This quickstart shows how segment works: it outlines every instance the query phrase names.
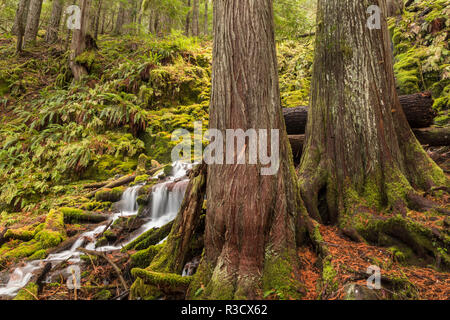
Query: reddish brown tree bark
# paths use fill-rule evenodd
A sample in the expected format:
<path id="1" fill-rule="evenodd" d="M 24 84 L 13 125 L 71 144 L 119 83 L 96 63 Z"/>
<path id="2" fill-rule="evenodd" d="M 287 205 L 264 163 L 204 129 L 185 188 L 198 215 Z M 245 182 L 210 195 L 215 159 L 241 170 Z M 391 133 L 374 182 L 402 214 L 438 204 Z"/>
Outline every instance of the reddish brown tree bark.
<path id="1" fill-rule="evenodd" d="M 190 292 L 200 285 L 206 286 L 202 298 L 222 299 L 243 298 L 249 299 L 261 297 L 264 290 L 277 289 L 289 296 L 296 296 L 296 282 L 292 277 L 297 270 L 295 223 L 302 208 L 294 175 L 292 157 L 287 137 L 280 103 L 273 21 L 272 0 L 215 0 L 214 5 L 214 35 L 212 89 L 210 112 L 210 127 L 224 132 L 227 129 L 280 129 L 280 170 L 274 175 L 262 176 L 260 165 L 244 165 L 214 164 L 208 166 L 207 191 L 207 208 L 204 259 Z M 247 147 L 245 151 L 248 157 L 249 151 Z"/>

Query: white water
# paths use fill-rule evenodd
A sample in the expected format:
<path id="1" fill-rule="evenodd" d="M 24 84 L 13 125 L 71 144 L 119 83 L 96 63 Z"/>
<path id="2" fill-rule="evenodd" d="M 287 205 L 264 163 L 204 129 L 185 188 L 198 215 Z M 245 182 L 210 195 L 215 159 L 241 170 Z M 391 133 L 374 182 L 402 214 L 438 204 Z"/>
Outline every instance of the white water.
<path id="1" fill-rule="evenodd" d="M 6 285 L 0 283 L 0 297 L 14 297 L 20 289 L 27 285 L 33 275 L 33 273 L 43 267 L 46 263 L 51 262 L 53 267 L 65 261 L 75 264 L 80 263 L 80 257 L 81 253 L 77 250 L 84 245 L 86 249 L 106 252 L 109 251 L 119 250 L 124 246 L 137 238 L 143 233 L 155 227 L 160 227 L 173 220 L 176 216 L 181 205 L 188 182 L 187 171 L 192 168 L 193 164 L 178 162 L 174 162 L 173 167 L 172 174 L 165 182 L 155 185 L 152 190 L 151 212 L 150 221 L 143 225 L 131 235 L 127 241 L 116 246 L 106 246 L 95 248 L 96 239 L 104 230 L 106 225 L 99 226 L 93 230 L 81 234 L 69 250 L 49 255 L 46 259 L 31 261 L 24 266 L 18 267 L 12 272 Z M 113 222 L 121 217 L 126 217 L 136 215 L 138 211 L 138 206 L 136 200 L 138 191 L 143 185 L 139 185 L 126 189 L 119 204 L 120 212 L 111 215 L 109 221 Z"/>

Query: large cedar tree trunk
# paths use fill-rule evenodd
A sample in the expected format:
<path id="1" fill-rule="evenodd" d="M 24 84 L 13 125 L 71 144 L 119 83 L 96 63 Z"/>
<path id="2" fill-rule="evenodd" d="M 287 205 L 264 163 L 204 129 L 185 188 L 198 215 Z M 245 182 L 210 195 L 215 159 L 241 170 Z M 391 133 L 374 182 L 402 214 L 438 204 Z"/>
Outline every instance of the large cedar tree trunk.
<path id="1" fill-rule="evenodd" d="M 64 4 L 64 0 L 53 0 L 51 16 L 50 19 L 46 34 L 46 39 L 45 37 L 46 42 L 51 43 L 53 43 L 58 40 L 58 33 L 60 26 L 61 20 Z"/>
<path id="2" fill-rule="evenodd" d="M 374 1 L 382 8 L 381 29 L 370 30 L 367 26 L 368 15 L 366 11 L 373 1 L 335 0 L 319 0 L 317 12 L 317 35 L 314 66 L 305 147 L 299 170 L 301 194 L 309 214 L 315 219 L 324 223 L 337 223 L 344 229 L 357 229 L 362 232 L 371 225 L 358 223 L 357 214 L 370 214 L 366 208 L 381 209 L 405 215 L 408 206 L 420 207 L 422 203 L 415 190 L 426 190 L 437 185 L 448 185 L 448 181 L 441 170 L 427 155 L 413 134 L 402 109 L 395 88 L 390 42 L 385 16 L 386 10 L 386 0 Z"/>
<path id="3" fill-rule="evenodd" d="M 215 0 L 214 5 L 214 35 L 212 89 L 210 112 L 210 127 L 224 132 L 228 129 L 279 129 L 280 135 L 280 170 L 274 175 L 261 175 L 261 165 L 244 165 L 214 164 L 208 166 L 207 183 L 207 206 L 204 257 L 190 290 L 192 295 L 199 286 L 206 286 L 201 298 L 225 299 L 242 298 L 249 299 L 260 298 L 264 290 L 277 289 L 292 297 L 299 293 L 294 289 L 298 283 L 290 277 L 297 272 L 296 243 L 296 222 L 303 208 L 299 195 L 279 97 L 279 89 L 274 32 L 272 0 Z M 247 157 L 250 151 L 246 148 Z"/>

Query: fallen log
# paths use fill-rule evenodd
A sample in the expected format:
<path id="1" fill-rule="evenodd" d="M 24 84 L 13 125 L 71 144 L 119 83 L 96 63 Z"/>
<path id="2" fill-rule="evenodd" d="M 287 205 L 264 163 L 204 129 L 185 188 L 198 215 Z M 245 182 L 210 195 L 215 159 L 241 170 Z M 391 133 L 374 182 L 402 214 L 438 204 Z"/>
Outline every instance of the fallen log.
<path id="1" fill-rule="evenodd" d="M 443 128 L 431 128 L 413 129 L 414 133 L 421 144 L 431 146 L 450 146 L 450 127 Z"/>
<path id="2" fill-rule="evenodd" d="M 424 93 L 420 93 L 408 95 L 404 95 L 399 97 L 401 104 L 411 128 L 426 128 L 431 126 L 434 122 L 435 112 L 432 108 L 433 100 L 430 93 L 426 92 Z M 284 108 L 283 111 L 288 135 L 293 135 L 304 134 L 305 132 L 307 121 L 308 107 L 304 106 L 292 108 Z"/>
<path id="3" fill-rule="evenodd" d="M 103 186 L 102 188 L 94 190 L 87 195 L 86 196 L 87 198 L 91 198 L 94 197 L 97 192 L 103 189 L 110 189 L 124 185 L 134 181 L 137 175 L 130 175 L 118 179 L 118 180 L 113 181 Z"/>
<path id="4" fill-rule="evenodd" d="M 433 146 L 450 146 L 450 127 L 442 128 L 431 127 L 429 128 L 413 129 L 413 131 L 416 136 L 418 140 L 422 145 Z M 290 135 L 288 136 L 291 146 L 293 154 L 294 159 L 297 164 L 300 159 L 305 141 L 305 135 Z"/>

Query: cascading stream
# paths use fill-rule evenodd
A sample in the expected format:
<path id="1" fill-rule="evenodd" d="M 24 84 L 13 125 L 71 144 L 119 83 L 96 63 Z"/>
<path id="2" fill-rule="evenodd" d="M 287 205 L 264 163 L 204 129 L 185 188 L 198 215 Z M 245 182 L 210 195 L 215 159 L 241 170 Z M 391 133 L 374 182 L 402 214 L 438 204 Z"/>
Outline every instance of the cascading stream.
<path id="1" fill-rule="evenodd" d="M 118 250 L 135 239 L 143 233 L 153 228 L 162 226 L 175 218 L 181 205 L 186 189 L 188 183 L 187 172 L 192 168 L 193 164 L 178 162 L 173 163 L 172 175 L 165 181 L 154 186 L 152 190 L 151 213 L 150 220 L 133 233 L 127 241 L 116 246 L 102 246 L 95 249 L 96 237 L 103 232 L 106 226 L 102 225 L 97 227 L 93 230 L 81 234 L 69 250 L 65 250 L 61 252 L 49 255 L 46 259 L 32 261 L 27 263 L 23 266 L 17 267 L 10 275 L 7 285 L 0 284 L 0 297 L 14 297 L 20 289 L 27 285 L 36 271 L 44 267 L 46 263 L 51 262 L 53 268 L 63 262 L 67 261 L 74 265 L 79 264 L 81 252 L 77 251 L 82 246 L 89 250 L 106 251 L 111 251 Z M 138 192 L 142 185 L 138 185 L 126 189 L 119 204 L 120 211 L 110 216 L 109 222 L 113 222 L 121 217 L 128 217 L 138 214 L 138 205 L 136 201 Z"/>

